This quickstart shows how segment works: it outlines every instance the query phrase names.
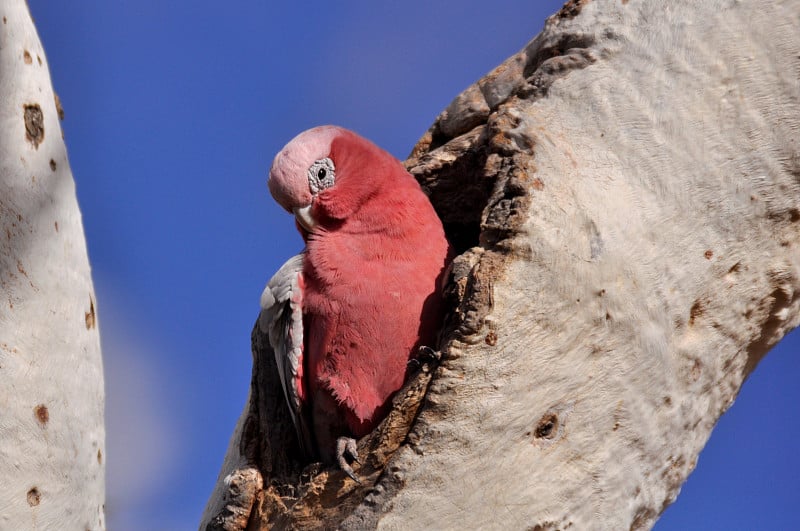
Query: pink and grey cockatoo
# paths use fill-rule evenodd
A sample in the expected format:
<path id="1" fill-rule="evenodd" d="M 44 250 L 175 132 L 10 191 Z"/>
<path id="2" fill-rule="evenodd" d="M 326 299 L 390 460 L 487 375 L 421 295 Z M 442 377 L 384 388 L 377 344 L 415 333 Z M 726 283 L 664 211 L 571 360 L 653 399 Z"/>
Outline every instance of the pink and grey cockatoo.
<path id="1" fill-rule="evenodd" d="M 357 459 L 355 439 L 367 434 L 387 415 L 392 395 L 404 384 L 409 364 L 421 346 L 434 346 L 443 311 L 440 286 L 450 254 L 442 223 L 417 182 L 393 156 L 353 132 L 335 126 L 322 126 L 300 133 L 277 154 L 271 168 L 268 183 L 272 195 L 279 204 L 293 215 L 307 247 L 298 255 L 287 261 L 269 282 L 263 294 L 260 323 L 274 350 L 280 377 L 301 447 L 309 454 L 336 463 L 355 480 L 347 459 Z"/>

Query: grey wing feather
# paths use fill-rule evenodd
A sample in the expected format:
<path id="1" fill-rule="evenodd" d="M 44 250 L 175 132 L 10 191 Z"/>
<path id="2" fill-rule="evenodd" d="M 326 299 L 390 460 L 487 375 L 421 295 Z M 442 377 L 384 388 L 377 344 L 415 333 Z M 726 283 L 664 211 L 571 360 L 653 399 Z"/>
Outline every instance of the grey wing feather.
<path id="1" fill-rule="evenodd" d="M 300 254 L 289 259 L 275 274 L 267 284 L 261 298 L 261 312 L 259 318 L 259 325 L 263 333 L 267 335 L 274 354 L 285 398 L 288 405 L 300 444 L 304 451 L 310 454 L 311 450 L 310 433 L 302 412 L 302 404 L 300 398 L 300 388 L 302 376 L 303 348 L 302 291 L 301 287 L 304 255 Z"/>

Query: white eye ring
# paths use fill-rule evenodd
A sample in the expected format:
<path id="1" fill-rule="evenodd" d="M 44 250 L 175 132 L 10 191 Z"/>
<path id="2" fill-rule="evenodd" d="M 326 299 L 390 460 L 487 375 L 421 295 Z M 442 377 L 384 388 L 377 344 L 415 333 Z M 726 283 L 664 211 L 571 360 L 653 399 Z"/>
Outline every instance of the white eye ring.
<path id="1" fill-rule="evenodd" d="M 333 162 L 330 158 L 324 158 L 314 162 L 308 170 L 308 177 L 309 185 L 312 195 L 316 195 L 321 191 L 330 187 L 335 183 L 335 168 Z"/>

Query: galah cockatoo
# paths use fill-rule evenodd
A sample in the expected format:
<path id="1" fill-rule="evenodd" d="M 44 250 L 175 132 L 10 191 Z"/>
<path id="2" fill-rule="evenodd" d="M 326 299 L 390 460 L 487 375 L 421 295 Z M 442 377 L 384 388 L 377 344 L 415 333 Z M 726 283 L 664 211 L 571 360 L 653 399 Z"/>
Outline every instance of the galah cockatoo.
<path id="1" fill-rule="evenodd" d="M 387 414 L 392 396 L 404 383 L 409 363 L 421 346 L 433 346 L 442 321 L 442 302 L 440 286 L 450 253 L 441 222 L 418 183 L 393 156 L 353 132 L 335 126 L 322 126 L 300 133 L 277 154 L 271 168 L 268 183 L 271 194 L 280 205 L 295 216 L 297 227 L 306 244 L 304 251 L 287 261 L 269 282 L 262 296 L 260 324 L 273 347 L 284 392 L 302 448 L 309 454 L 337 464 L 356 481 L 347 459 L 358 459 L 355 440 L 369 433 Z"/>

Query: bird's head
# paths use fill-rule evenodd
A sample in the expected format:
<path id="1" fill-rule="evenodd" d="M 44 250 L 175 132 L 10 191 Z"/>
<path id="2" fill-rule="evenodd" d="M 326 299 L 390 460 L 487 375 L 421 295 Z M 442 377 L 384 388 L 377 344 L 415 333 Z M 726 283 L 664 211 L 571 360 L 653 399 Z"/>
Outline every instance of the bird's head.
<path id="1" fill-rule="evenodd" d="M 350 131 L 336 126 L 320 126 L 303 132 L 290 141 L 276 156 L 270 170 L 268 186 L 273 197 L 284 209 L 293 214 L 304 236 L 322 227 L 327 229 L 351 216 L 380 191 L 384 184 L 391 181 L 391 174 L 399 169 L 404 173 L 401 163 L 391 155 L 365 139 Z"/>

